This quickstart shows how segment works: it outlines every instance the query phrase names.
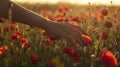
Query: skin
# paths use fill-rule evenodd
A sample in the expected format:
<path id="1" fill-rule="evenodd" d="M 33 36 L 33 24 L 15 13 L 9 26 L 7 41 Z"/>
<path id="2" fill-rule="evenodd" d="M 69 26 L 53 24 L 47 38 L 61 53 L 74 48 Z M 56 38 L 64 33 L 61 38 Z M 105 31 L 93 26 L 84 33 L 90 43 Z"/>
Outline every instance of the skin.
<path id="1" fill-rule="evenodd" d="M 66 23 L 57 23 L 54 21 L 48 20 L 43 17 L 40 15 L 38 15 L 38 14 L 31 11 L 13 2 L 11 2 L 15 5 L 12 7 L 12 21 L 14 21 L 30 25 L 36 26 L 45 30 L 49 33 L 56 36 L 56 37 L 63 38 L 64 38 L 72 44 L 70 45 L 79 46 L 81 45 L 82 47 L 85 43 L 86 44 L 82 37 L 82 34 L 86 34 L 86 32 L 82 29 L 80 27 L 76 26 Z M 9 5 L 11 1 L 9 0 L 0 0 L 0 17 L 8 19 L 8 10 L 10 6 Z"/>

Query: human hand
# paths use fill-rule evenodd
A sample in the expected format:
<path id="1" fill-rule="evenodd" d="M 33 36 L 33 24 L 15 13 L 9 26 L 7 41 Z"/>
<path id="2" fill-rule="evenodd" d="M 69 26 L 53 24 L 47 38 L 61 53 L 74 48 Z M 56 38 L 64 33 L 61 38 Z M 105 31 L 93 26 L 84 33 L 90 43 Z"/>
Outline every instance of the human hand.
<path id="1" fill-rule="evenodd" d="M 83 34 L 87 34 L 85 31 L 78 26 L 72 25 L 68 23 L 58 23 L 53 22 L 49 23 L 48 27 L 45 29 L 48 33 L 53 35 L 59 38 L 64 38 L 68 41 L 73 45 L 78 46 L 84 46 L 86 43 L 83 38 L 82 35 Z"/>

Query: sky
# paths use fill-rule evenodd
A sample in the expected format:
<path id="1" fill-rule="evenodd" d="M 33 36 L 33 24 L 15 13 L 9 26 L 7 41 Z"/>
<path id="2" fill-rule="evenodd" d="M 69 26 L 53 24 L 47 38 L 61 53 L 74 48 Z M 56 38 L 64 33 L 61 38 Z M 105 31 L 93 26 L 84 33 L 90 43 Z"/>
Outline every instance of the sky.
<path id="1" fill-rule="evenodd" d="M 69 2 L 73 4 L 88 4 L 89 1 L 91 4 L 105 4 L 103 5 L 107 4 L 105 5 L 111 5 L 110 2 L 112 1 L 112 5 L 116 5 L 120 5 L 120 0 L 14 0 L 13 1 L 26 2 L 33 2 L 31 3 L 36 2 L 48 3 L 52 3 L 63 2 Z"/>

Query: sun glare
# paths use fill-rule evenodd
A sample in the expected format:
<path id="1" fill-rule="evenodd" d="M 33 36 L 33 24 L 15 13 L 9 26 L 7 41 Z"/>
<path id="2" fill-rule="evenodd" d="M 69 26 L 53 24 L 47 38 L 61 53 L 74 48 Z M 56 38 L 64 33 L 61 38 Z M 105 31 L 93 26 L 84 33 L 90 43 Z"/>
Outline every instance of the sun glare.
<path id="1" fill-rule="evenodd" d="M 64 2 L 68 2 L 74 4 L 88 4 L 89 1 L 91 4 L 100 4 L 111 5 L 110 1 L 111 2 L 112 1 L 112 4 L 115 5 L 119 5 L 120 4 L 120 0 L 13 0 L 13 1 L 24 2 L 29 2 L 34 3 L 38 2 L 45 3 L 51 3 Z"/>

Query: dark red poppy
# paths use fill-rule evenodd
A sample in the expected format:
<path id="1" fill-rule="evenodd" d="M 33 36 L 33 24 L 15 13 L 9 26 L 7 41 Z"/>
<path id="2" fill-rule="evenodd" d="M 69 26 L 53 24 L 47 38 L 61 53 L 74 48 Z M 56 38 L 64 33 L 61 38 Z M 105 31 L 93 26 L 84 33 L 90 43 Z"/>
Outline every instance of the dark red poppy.
<path id="1" fill-rule="evenodd" d="M 20 36 L 17 34 L 12 34 L 10 37 L 11 40 L 19 40 Z"/>
<path id="2" fill-rule="evenodd" d="M 30 55 L 30 60 L 31 60 L 33 64 L 38 64 L 39 60 L 37 55 L 33 54 Z"/>

